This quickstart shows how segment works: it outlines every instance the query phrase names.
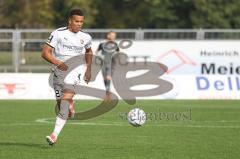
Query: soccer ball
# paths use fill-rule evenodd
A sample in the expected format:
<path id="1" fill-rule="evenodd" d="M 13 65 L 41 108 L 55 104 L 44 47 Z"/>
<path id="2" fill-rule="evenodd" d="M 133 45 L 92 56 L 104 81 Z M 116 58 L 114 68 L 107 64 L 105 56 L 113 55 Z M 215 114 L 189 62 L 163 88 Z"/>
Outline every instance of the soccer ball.
<path id="1" fill-rule="evenodd" d="M 132 109 L 130 112 L 129 110 L 128 116 L 128 120 L 130 124 L 136 127 L 143 125 L 146 121 L 146 116 L 145 112 L 141 109 L 137 108 Z"/>

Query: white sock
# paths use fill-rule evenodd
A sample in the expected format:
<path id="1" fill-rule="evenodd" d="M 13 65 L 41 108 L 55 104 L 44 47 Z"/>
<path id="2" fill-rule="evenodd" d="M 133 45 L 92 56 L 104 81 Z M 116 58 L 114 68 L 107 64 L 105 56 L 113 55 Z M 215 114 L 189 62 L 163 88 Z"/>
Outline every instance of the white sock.
<path id="1" fill-rule="evenodd" d="M 59 135 L 66 122 L 66 120 L 64 120 L 58 117 L 56 117 L 56 121 L 55 126 L 53 133 L 56 137 Z"/>

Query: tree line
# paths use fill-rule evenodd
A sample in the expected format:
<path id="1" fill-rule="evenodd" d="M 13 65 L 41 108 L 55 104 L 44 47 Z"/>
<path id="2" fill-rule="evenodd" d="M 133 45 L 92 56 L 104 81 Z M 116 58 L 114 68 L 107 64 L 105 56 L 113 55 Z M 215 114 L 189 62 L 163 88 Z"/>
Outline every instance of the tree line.
<path id="1" fill-rule="evenodd" d="M 66 18 L 70 9 L 76 7 L 81 8 L 85 13 L 85 28 L 148 28 L 155 29 L 159 28 L 168 29 L 172 29 L 176 28 L 181 29 L 217 28 L 221 29 L 226 28 L 232 28 L 230 29 L 240 28 L 240 0 L 0 0 L 0 28 L 54 28 L 64 26 L 66 23 Z"/>

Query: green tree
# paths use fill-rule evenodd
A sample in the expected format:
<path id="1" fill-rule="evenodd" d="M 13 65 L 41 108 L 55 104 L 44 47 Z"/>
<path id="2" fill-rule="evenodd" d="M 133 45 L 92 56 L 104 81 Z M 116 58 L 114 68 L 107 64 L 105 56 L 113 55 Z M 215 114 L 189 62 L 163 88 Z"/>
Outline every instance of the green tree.
<path id="1" fill-rule="evenodd" d="M 136 0 L 121 0 L 123 1 L 115 0 L 110 0 L 106 1 L 100 0 L 93 0 L 98 10 L 98 14 L 96 18 L 96 23 L 93 27 L 97 28 L 101 27 L 102 28 L 143 28 L 147 25 L 147 21 L 149 17 L 150 10 L 149 9 L 150 6 L 148 0 L 140 0 L 142 1 Z"/>
<path id="2" fill-rule="evenodd" d="M 4 28 L 36 28 L 49 27 L 50 25 L 48 22 L 52 20 L 53 17 L 49 14 L 50 10 L 49 0 L 34 1 L 28 0 L 17 0 L 19 1 L 13 0 L 7 0 L 9 1 L 4 1 L 1 3 L 0 12 L 0 26 Z"/>
<path id="3" fill-rule="evenodd" d="M 227 0 L 229 1 L 223 0 L 199 0 L 197 1 L 193 1 L 194 9 L 192 12 L 191 18 L 192 22 L 192 28 L 239 28 L 240 26 L 240 14 L 239 10 L 240 6 L 240 1 L 238 0 Z"/>
<path id="4" fill-rule="evenodd" d="M 76 7 L 82 8 L 86 13 L 86 26 L 91 26 L 95 22 L 94 18 L 97 12 L 92 5 L 91 1 L 79 0 L 43 0 L 39 1 L 31 0 L 4 0 L 6 1 L 1 1 L 0 6 L 0 27 L 5 28 L 52 28 L 62 26 L 66 24 L 66 20 L 68 12 L 71 8 Z"/>
<path id="5" fill-rule="evenodd" d="M 186 14 L 185 11 L 187 10 L 182 10 L 185 5 L 176 1 L 172 2 L 168 0 L 151 0 L 153 1 L 149 1 L 151 10 L 150 9 L 150 13 L 147 27 L 156 28 L 177 28 L 184 24 L 186 22 L 183 22 L 186 17 L 180 21 L 178 20 L 182 17 L 181 16 Z M 177 13 L 178 11 L 179 13 L 179 14 Z"/>
<path id="6" fill-rule="evenodd" d="M 85 22 L 84 27 L 88 27 L 92 26 L 95 22 L 95 17 L 97 13 L 97 9 L 95 7 L 92 3 L 92 1 L 80 0 L 60 0 L 62 1 L 56 0 L 52 0 L 52 4 L 51 2 L 52 9 L 51 13 L 54 17 L 53 21 L 52 22 L 52 26 L 57 27 L 59 27 L 67 24 L 67 18 L 69 11 L 73 8 L 78 8 L 82 9 L 85 15 Z"/>
<path id="7" fill-rule="evenodd" d="M 68 12 L 71 8 L 76 7 L 83 9 L 86 19 L 84 28 L 163 28 L 167 29 L 178 28 L 240 28 L 240 11 L 239 13 L 240 4 L 240 0 L 120 0 L 88 0 L 90 1 L 82 0 L 23 0 L 0 0 L 0 28 L 54 28 L 66 25 Z"/>

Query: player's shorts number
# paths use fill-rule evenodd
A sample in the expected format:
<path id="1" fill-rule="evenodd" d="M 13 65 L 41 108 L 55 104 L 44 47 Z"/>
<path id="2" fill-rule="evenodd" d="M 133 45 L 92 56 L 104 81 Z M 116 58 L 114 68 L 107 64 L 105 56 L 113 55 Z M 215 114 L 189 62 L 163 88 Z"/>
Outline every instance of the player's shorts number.
<path id="1" fill-rule="evenodd" d="M 60 91 L 59 90 L 55 90 L 56 97 L 60 97 Z"/>

